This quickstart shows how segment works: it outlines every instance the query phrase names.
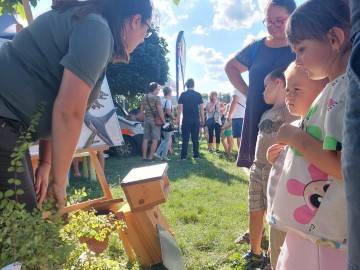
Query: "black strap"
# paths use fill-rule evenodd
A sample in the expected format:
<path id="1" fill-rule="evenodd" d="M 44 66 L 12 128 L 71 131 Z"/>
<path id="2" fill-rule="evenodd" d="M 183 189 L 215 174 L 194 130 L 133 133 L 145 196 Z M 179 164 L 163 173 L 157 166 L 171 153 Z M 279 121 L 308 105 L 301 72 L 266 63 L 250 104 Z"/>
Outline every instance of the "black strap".
<path id="1" fill-rule="evenodd" d="M 237 101 L 238 105 L 239 105 L 243 107 L 243 108 L 247 108 L 245 106 L 238 102 Z"/>

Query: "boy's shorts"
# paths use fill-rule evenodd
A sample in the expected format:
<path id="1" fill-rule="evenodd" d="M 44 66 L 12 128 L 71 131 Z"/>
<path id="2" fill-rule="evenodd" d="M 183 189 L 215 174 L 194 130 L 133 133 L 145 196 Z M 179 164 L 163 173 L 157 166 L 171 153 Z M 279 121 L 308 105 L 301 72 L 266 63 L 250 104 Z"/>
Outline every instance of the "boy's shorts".
<path id="1" fill-rule="evenodd" d="M 232 121 L 232 129 L 233 137 L 236 138 L 240 138 L 241 136 L 243 124 L 243 118 L 233 118 Z"/>
<path id="2" fill-rule="evenodd" d="M 269 164 L 265 164 L 253 163 L 250 170 L 249 192 L 248 197 L 249 211 L 258 211 L 263 210 L 267 208 L 267 187 L 269 174 L 272 166 Z"/>

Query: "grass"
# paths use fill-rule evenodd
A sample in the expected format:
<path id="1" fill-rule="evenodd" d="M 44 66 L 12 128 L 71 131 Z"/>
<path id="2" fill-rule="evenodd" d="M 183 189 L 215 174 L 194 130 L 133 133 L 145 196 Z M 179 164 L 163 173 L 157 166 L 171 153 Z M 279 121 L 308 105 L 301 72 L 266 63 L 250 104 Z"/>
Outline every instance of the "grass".
<path id="1" fill-rule="evenodd" d="M 186 269 L 242 269 L 238 266 L 242 255 L 248 250 L 248 245 L 237 246 L 234 241 L 239 234 L 246 231 L 248 222 L 247 203 L 247 196 L 248 178 L 244 170 L 235 166 L 235 161 L 229 162 L 223 154 L 208 153 L 206 143 L 203 139 L 200 145 L 200 160 L 196 161 L 192 158 L 191 143 L 189 147 L 189 152 L 187 161 L 178 161 L 179 149 L 175 150 L 173 154 L 169 156 L 172 160 L 168 162 L 168 175 L 170 182 L 170 192 L 166 202 L 160 205 L 162 211 L 181 248 Z M 126 198 L 120 186 L 120 182 L 132 168 L 148 166 L 142 162 L 141 155 L 122 159 L 112 156 L 106 160 L 105 173 L 113 195 L 115 198 L 119 197 Z M 89 195 L 88 199 L 96 198 L 102 196 L 100 185 L 96 182 L 92 182 L 85 180 L 70 179 L 70 187 L 67 193 L 71 193 L 73 189 L 86 188 Z M 118 259 L 120 255 L 126 266 L 126 258 L 122 249 L 118 247 L 109 252 L 115 252 Z M 137 265 L 127 264 L 126 269 L 142 269 Z"/>

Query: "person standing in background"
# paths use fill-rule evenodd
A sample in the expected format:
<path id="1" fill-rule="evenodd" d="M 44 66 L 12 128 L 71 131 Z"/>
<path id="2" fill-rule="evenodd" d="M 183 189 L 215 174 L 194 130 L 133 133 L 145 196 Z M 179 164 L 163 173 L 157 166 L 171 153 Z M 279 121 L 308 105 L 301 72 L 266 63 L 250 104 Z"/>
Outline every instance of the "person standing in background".
<path id="1" fill-rule="evenodd" d="M 237 161 L 237 166 L 249 168 L 252 164 L 254 159 L 256 141 L 258 132 L 258 124 L 263 113 L 272 107 L 264 102 L 263 97 L 264 87 L 263 82 L 267 74 L 275 69 L 283 66 L 287 66 L 295 59 L 295 55 L 291 50 L 285 34 L 285 25 L 287 20 L 290 15 L 296 8 L 296 4 L 294 0 L 269 0 L 266 5 L 265 10 L 265 18 L 263 22 L 268 31 L 268 36 L 262 39 L 253 42 L 247 46 L 227 62 L 225 67 L 225 71 L 232 85 L 242 93 L 246 98 L 246 107 L 240 148 Z M 249 70 L 249 85 L 246 84 L 241 74 Z"/>
<path id="2" fill-rule="evenodd" d="M 171 135 L 173 134 L 173 131 L 161 130 L 163 138 L 154 155 L 157 158 L 168 161 L 170 160 L 167 156 L 171 139 Z M 169 87 L 165 87 L 163 90 L 164 97 L 161 99 L 161 103 L 166 121 L 168 122 L 172 121 L 176 119 L 172 112 L 172 104 L 171 100 L 172 94 L 172 89 Z"/>
<path id="3" fill-rule="evenodd" d="M 193 146 L 193 156 L 195 159 L 199 159 L 199 127 L 204 125 L 204 115 L 203 100 L 200 94 L 196 91 L 194 89 L 195 84 L 193 79 L 191 78 L 184 84 L 188 91 L 181 93 L 178 103 L 178 112 L 176 122 L 179 126 L 181 114 L 183 113 L 182 125 L 182 140 L 183 138 L 182 147 L 180 161 L 186 160 L 188 148 L 188 143 L 191 135 Z"/>
<path id="4" fill-rule="evenodd" d="M 157 97 L 160 91 L 160 87 L 157 82 L 153 82 L 149 84 L 148 89 L 149 93 L 143 96 L 139 113 L 144 114 L 144 131 L 142 149 L 142 156 L 144 162 L 154 162 L 153 157 L 157 147 L 158 142 L 160 139 L 161 126 L 157 126 L 155 123 L 155 119 L 158 114 L 165 124 L 164 114 L 161 105 L 160 97 Z M 150 140 L 152 140 L 149 156 L 148 160 L 147 157 L 148 142 Z"/>
<path id="5" fill-rule="evenodd" d="M 234 89 L 231 103 L 230 104 L 229 112 L 227 116 L 227 122 L 231 123 L 232 127 L 232 132 L 233 138 L 236 138 L 237 142 L 237 146 L 240 150 L 241 136 L 243 123 L 243 119 L 245 114 L 246 102 L 246 98 L 239 90 L 235 89 Z"/>

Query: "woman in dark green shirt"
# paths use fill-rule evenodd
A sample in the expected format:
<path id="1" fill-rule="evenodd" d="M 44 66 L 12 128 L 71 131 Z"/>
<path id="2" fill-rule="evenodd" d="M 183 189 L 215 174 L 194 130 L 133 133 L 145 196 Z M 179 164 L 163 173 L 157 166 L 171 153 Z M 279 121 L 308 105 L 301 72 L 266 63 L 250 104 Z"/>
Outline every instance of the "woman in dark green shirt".
<path id="1" fill-rule="evenodd" d="M 129 62 L 129 55 L 148 34 L 153 8 L 150 0 L 96 0 L 83 2 L 68 0 L 58 1 L 51 11 L 41 15 L 14 37 L 13 41 L 5 43 L 0 50 L 0 193 L 14 188 L 7 181 L 14 176 L 7 171 L 11 161 L 10 157 L 20 133 L 28 128 L 36 105 L 45 101 L 46 106 L 36 130 L 33 134 L 33 141 L 40 140 L 39 157 L 39 165 L 34 179 L 30 163 L 28 151 L 23 161 L 25 171 L 19 174 L 22 183 L 20 187 L 25 193 L 17 197 L 19 202 L 26 204 L 26 209 L 30 211 L 44 200 L 46 193 L 63 206 L 66 195 L 66 179 L 80 134 L 85 112 L 97 98 L 108 62 Z M 54 179 L 48 187 L 48 175 L 51 165 Z"/>

